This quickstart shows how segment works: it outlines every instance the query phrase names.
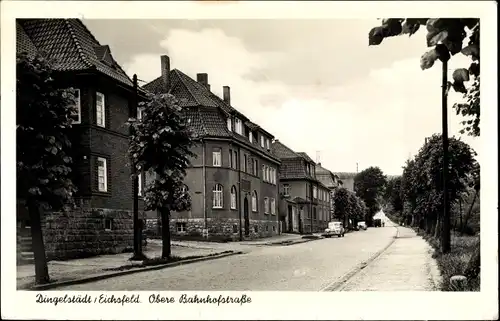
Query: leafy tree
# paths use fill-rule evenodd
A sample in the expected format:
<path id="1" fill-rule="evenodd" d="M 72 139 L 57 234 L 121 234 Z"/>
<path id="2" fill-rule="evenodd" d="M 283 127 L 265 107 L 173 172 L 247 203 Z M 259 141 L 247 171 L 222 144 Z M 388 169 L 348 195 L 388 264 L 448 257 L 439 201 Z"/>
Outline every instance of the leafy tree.
<path id="1" fill-rule="evenodd" d="M 335 192 L 334 197 L 334 201 L 335 215 L 344 222 L 344 226 L 346 226 L 348 218 L 350 213 L 349 192 L 346 188 L 340 188 Z"/>
<path id="2" fill-rule="evenodd" d="M 434 47 L 422 55 L 420 65 L 423 70 L 431 68 L 438 59 L 446 61 L 452 56 L 460 52 L 464 55 L 469 56 L 472 61 L 468 68 L 459 68 L 452 73 L 453 83 L 448 81 L 448 91 L 452 86 L 455 91 L 465 94 L 466 102 L 454 104 L 456 113 L 471 119 L 462 121 L 463 128 L 460 133 L 467 133 L 472 136 L 480 136 L 480 130 L 479 124 L 480 118 L 480 70 L 479 66 L 480 50 L 480 20 L 472 18 L 461 19 L 457 18 L 409 18 L 405 19 L 397 18 L 382 19 L 382 25 L 371 29 L 369 33 L 369 45 L 379 45 L 384 38 L 406 34 L 410 36 L 417 32 L 423 24 L 427 30 L 426 38 L 428 47 Z M 463 43 L 467 35 L 467 29 L 471 32 L 468 43 L 465 47 Z M 463 82 L 473 80 L 472 84 L 467 90 Z"/>
<path id="3" fill-rule="evenodd" d="M 190 164 L 190 158 L 197 156 L 190 151 L 195 142 L 194 137 L 187 126 L 186 120 L 176 98 L 169 94 L 149 94 L 146 101 L 139 103 L 139 107 L 144 110 L 142 120 L 131 119 L 130 124 L 133 128 L 129 151 L 133 164 L 137 171 L 148 172 L 152 178 L 144 190 L 145 210 L 159 210 L 162 223 L 162 258 L 170 258 L 171 254 L 169 221 L 171 211 L 182 211 L 189 210 L 191 203 L 189 192 L 183 181 L 186 174 L 186 169 Z"/>
<path id="4" fill-rule="evenodd" d="M 36 283 L 40 284 L 49 283 L 49 277 L 41 221 L 41 216 L 44 210 L 60 211 L 73 203 L 72 197 L 76 189 L 71 180 L 71 143 L 67 135 L 69 130 L 72 126 L 72 116 L 76 111 L 74 89 L 62 89 L 56 82 L 51 62 L 40 56 L 30 57 L 25 54 L 18 54 L 17 59 L 16 107 L 17 127 L 16 133 L 17 143 L 17 198 L 24 201 L 28 210 L 31 227 L 32 244 L 34 254 Z"/>
<path id="5" fill-rule="evenodd" d="M 384 191 L 387 180 L 380 168 L 376 167 L 369 167 L 356 175 L 354 179 L 354 189 L 356 193 L 356 196 L 360 197 L 365 203 L 368 209 L 365 219 L 368 226 L 371 226 L 374 214 L 380 210 L 380 205 L 377 199 L 384 194 Z"/>
<path id="6" fill-rule="evenodd" d="M 391 205 L 391 209 L 396 212 L 401 212 L 403 209 L 403 201 L 401 195 L 401 188 L 402 178 L 403 177 L 399 176 L 388 180 L 387 186 L 385 192 L 384 199 L 387 203 L 387 204 Z"/>

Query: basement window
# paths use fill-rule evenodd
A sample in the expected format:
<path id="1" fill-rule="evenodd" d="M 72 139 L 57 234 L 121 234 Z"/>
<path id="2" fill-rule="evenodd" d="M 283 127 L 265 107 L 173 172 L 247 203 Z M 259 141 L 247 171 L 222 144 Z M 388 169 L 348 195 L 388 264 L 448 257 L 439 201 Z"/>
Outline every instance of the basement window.
<path id="1" fill-rule="evenodd" d="M 105 231 L 111 231 L 112 229 L 112 220 L 110 218 L 106 218 L 104 221 L 104 227 Z"/>
<path id="2" fill-rule="evenodd" d="M 238 225 L 234 224 L 232 227 L 233 234 L 234 233 L 238 233 Z"/>
<path id="3" fill-rule="evenodd" d="M 186 224 L 185 222 L 179 223 L 180 222 L 176 223 L 176 226 L 177 232 L 186 232 Z"/>
<path id="4" fill-rule="evenodd" d="M 257 233 L 258 233 L 258 226 L 254 226 L 254 232 Z"/>

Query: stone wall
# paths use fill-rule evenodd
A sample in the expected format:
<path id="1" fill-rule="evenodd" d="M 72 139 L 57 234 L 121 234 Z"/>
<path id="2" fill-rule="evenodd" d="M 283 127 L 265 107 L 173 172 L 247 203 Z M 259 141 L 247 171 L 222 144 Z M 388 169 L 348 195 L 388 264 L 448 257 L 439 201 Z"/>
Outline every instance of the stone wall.
<path id="1" fill-rule="evenodd" d="M 98 255 L 119 253 L 133 249 L 133 212 L 124 210 L 79 208 L 66 213 L 46 213 L 43 222 L 44 226 L 43 230 L 46 254 L 49 259 L 66 259 L 93 256 Z"/>

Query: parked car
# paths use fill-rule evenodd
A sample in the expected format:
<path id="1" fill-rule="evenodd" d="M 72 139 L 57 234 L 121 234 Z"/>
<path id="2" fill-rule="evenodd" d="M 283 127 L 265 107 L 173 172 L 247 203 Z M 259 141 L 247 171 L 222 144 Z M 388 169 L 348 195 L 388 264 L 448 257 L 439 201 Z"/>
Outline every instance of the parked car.
<path id="1" fill-rule="evenodd" d="M 344 227 L 342 222 L 329 222 L 328 224 L 328 228 L 326 229 L 325 230 L 323 234 L 324 237 L 329 237 L 333 236 L 344 237 L 345 231 Z"/>
<path id="2" fill-rule="evenodd" d="M 360 221 L 359 223 L 358 221 L 358 225 L 359 229 L 364 230 L 368 229 L 367 228 L 367 226 L 365 222 L 364 221 Z"/>

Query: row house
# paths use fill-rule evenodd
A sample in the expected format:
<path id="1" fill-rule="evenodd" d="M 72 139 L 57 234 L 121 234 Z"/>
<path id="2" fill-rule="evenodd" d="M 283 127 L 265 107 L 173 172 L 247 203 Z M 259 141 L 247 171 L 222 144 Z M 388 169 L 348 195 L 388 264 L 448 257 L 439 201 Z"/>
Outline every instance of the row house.
<path id="1" fill-rule="evenodd" d="M 281 198 L 280 217 L 284 231 L 292 232 L 307 233 L 319 232 L 326 228 L 330 220 L 331 212 L 331 198 L 329 189 L 316 178 L 316 164 L 306 153 L 296 152 L 277 140 L 272 143 L 272 151 L 281 160 L 281 166 L 279 171 L 280 193 Z"/>
<path id="2" fill-rule="evenodd" d="M 77 111 L 74 116 L 73 128 L 69 131 L 69 137 L 72 143 L 73 175 L 72 179 L 78 189 L 76 195 L 77 207 L 67 213 L 45 213 L 42 229 L 48 257 L 67 258 L 89 255 L 120 252 L 133 246 L 133 187 L 128 155 L 129 129 L 125 122 L 136 113 L 136 88 L 131 80 L 112 56 L 109 46 L 101 44 L 79 19 L 17 19 L 16 24 L 17 42 L 16 49 L 17 53 L 27 53 L 31 56 L 41 54 L 54 61 L 55 79 L 62 88 L 72 87 L 76 89 Z M 28 216 L 22 200 L 18 200 L 17 222 L 18 226 L 18 238 L 24 239 L 22 253 L 30 250 L 30 225 Z M 141 201 L 138 208 L 144 208 Z"/>
<path id="3" fill-rule="evenodd" d="M 197 138 L 197 143 L 192 151 L 198 156 L 192 159 L 184 181 L 192 199 L 192 207 L 190 211 L 172 213 L 170 225 L 173 236 L 221 236 L 232 239 L 240 239 L 272 236 L 279 233 L 278 216 L 278 169 L 281 161 L 271 153 L 271 143 L 274 139 L 273 135 L 251 121 L 234 107 L 229 86 L 223 86 L 223 98 L 212 93 L 206 72 L 197 74 L 195 80 L 179 70 L 170 68 L 170 60 L 168 56 L 161 56 L 161 65 L 160 76 L 143 87 L 146 91 L 153 93 L 170 93 L 178 99 L 191 130 Z"/>
<path id="4" fill-rule="evenodd" d="M 335 174 L 329 170 L 321 166 L 321 162 L 316 165 L 316 177 L 323 185 L 327 187 L 330 195 L 330 220 L 333 220 L 335 217 L 335 213 L 334 198 L 336 190 L 340 187 L 342 183 L 339 177 Z"/>

